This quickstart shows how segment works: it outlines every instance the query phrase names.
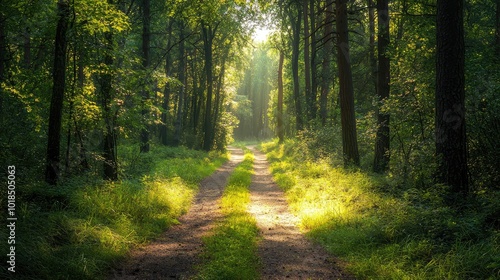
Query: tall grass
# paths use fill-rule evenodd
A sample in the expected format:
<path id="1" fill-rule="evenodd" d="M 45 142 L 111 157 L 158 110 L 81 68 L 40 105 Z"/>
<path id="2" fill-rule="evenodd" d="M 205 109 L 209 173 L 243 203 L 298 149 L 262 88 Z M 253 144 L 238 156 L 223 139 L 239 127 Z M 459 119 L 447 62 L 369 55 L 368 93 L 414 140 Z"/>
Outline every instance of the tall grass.
<path id="1" fill-rule="evenodd" d="M 176 218 L 187 210 L 197 189 L 197 183 L 210 174 L 227 159 L 227 155 L 214 153 L 210 154 L 179 148 L 156 147 L 148 154 L 135 153 L 131 148 L 120 149 L 122 167 L 121 171 L 123 180 L 115 183 L 98 180 L 91 176 L 75 177 L 65 181 L 61 186 L 53 187 L 38 183 L 20 186 L 18 195 L 19 207 L 18 213 L 16 274 L 9 274 L 3 269 L 0 273 L 0 278 L 31 279 L 105 279 L 111 266 L 122 259 L 130 249 L 155 237 L 171 225 L 177 223 Z M 6 240 L 5 236 L 6 232 L 2 228 L 1 239 Z M 2 253 L 7 249 L 2 246 Z"/>
<path id="2" fill-rule="evenodd" d="M 431 186 L 424 188 L 400 185 L 396 179 L 389 176 L 376 175 L 362 170 L 348 170 L 331 164 L 335 160 L 325 159 L 305 159 L 302 151 L 296 149 L 298 144 L 291 140 L 282 145 L 272 142 L 262 145 L 270 160 L 272 172 L 277 182 L 285 191 L 292 210 L 300 217 L 303 230 L 313 239 L 321 244 L 334 254 L 347 261 L 349 270 L 361 279 L 500 279 L 500 231 L 495 216 L 500 208 L 500 195 L 496 193 L 494 198 L 477 196 L 469 201 L 466 210 L 459 212 L 446 206 L 442 200 L 445 189 L 441 186 Z"/>
<path id="3" fill-rule="evenodd" d="M 250 201 L 250 194 L 248 188 L 251 182 L 251 178 L 253 171 L 253 154 L 247 150 L 244 161 L 238 166 L 230 177 L 220 203 L 222 213 L 224 217 L 215 228 L 211 234 L 204 239 L 205 249 L 203 254 L 204 262 L 199 268 L 199 272 L 195 279 L 257 279 L 258 275 L 257 271 L 258 259 L 256 253 L 258 230 L 255 219 L 251 215 L 247 213 L 247 206 Z"/>

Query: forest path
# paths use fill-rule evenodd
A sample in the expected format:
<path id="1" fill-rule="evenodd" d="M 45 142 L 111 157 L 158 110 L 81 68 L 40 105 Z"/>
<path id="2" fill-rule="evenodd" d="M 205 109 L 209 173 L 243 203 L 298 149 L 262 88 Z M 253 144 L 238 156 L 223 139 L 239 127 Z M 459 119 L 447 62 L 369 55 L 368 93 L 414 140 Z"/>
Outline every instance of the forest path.
<path id="1" fill-rule="evenodd" d="M 262 239 L 259 243 L 258 252 L 261 262 L 261 279 L 354 279 L 353 277 L 343 273 L 335 263 L 335 259 L 320 246 L 312 243 L 303 236 L 297 226 L 299 219 L 290 213 L 283 192 L 274 182 L 269 170 L 269 164 L 265 155 L 252 146 L 248 147 L 254 154 L 254 173 L 250 187 L 251 199 L 248 210 L 256 219 Z"/>
<path id="2" fill-rule="evenodd" d="M 231 155 L 229 160 L 212 175 L 204 179 L 201 183 L 198 192 L 188 213 L 179 218 L 180 224 L 173 226 L 155 241 L 132 252 L 130 259 L 114 272 L 110 279 L 188 279 L 195 272 L 193 267 L 200 263 L 199 255 L 203 245 L 202 237 L 208 233 L 214 225 L 214 221 L 222 218 L 219 209 L 219 200 L 223 192 L 228 178 L 236 166 L 243 161 L 244 155 L 242 149 L 229 147 Z"/>

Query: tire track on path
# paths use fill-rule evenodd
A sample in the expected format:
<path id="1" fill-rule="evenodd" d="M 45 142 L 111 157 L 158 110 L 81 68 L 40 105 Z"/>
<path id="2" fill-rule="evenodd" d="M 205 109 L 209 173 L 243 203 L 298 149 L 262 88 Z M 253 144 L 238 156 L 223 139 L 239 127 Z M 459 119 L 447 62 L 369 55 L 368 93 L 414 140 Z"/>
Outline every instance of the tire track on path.
<path id="1" fill-rule="evenodd" d="M 355 279 L 344 272 L 335 264 L 335 258 L 318 245 L 314 244 L 303 236 L 297 226 L 299 219 L 289 212 L 288 207 L 284 194 L 274 182 L 269 170 L 269 165 L 265 155 L 253 147 L 249 147 L 254 154 L 254 173 L 250 187 L 251 195 L 251 200 L 248 210 L 256 219 L 261 232 L 262 239 L 259 244 L 258 253 L 261 260 L 261 279 Z"/>
<path id="2" fill-rule="evenodd" d="M 195 273 L 193 267 L 200 263 L 199 256 L 203 246 L 201 237 L 207 234 L 213 226 L 215 221 L 221 218 L 218 202 L 223 192 L 229 176 L 237 165 L 243 161 L 244 154 L 240 148 L 227 147 L 231 154 L 230 159 L 212 175 L 204 179 L 200 184 L 199 190 L 188 212 L 179 218 L 180 224 L 173 226 L 157 239 L 151 243 L 132 252 L 129 260 L 124 263 L 120 268 L 116 269 L 110 279 L 187 279 Z"/>

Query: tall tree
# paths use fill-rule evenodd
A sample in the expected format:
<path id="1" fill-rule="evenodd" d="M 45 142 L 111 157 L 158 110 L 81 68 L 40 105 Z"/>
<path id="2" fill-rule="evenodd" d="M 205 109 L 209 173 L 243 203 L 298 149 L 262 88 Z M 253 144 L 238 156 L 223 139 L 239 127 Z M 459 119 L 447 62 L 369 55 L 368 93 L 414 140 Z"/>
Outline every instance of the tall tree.
<path id="1" fill-rule="evenodd" d="M 45 181 L 54 186 L 58 181 L 60 169 L 60 149 L 62 114 L 65 88 L 66 84 L 66 67 L 67 33 L 70 14 L 70 6 L 68 0 L 59 0 L 57 5 L 58 9 L 58 19 L 55 38 L 54 61 L 52 73 L 53 86 L 48 127 L 48 139 L 46 159 Z"/>
<path id="2" fill-rule="evenodd" d="M 283 96 L 284 92 L 283 87 L 283 74 L 284 56 L 285 58 L 284 52 L 280 48 L 279 53 L 278 78 L 278 92 L 277 113 L 277 132 L 280 144 L 281 143 L 283 143 L 284 139 L 284 135 L 283 114 Z"/>
<path id="3" fill-rule="evenodd" d="M 142 64 L 145 76 L 142 82 L 143 83 L 142 96 L 142 107 L 143 105 L 142 114 L 143 120 L 140 139 L 141 141 L 140 147 L 140 151 L 144 153 L 149 152 L 150 148 L 149 139 L 149 123 L 148 121 L 149 111 L 147 103 L 149 98 L 149 92 L 148 88 L 149 84 L 149 78 L 148 69 L 150 65 L 151 61 L 150 54 L 150 46 L 151 36 L 150 27 L 151 23 L 150 6 L 150 0 L 142 0 L 142 19 L 143 23 L 142 36 Z"/>
<path id="4" fill-rule="evenodd" d="M 451 186 L 451 203 L 458 197 L 467 195 L 468 189 L 467 147 L 466 134 L 465 107 L 465 86 L 464 63 L 465 57 L 463 15 L 463 0 L 450 1 L 444 0 L 437 0 L 437 49 L 436 82 L 436 151 L 438 158 L 438 170 L 437 181 Z"/>
<path id="5" fill-rule="evenodd" d="M 320 98 L 320 110 L 321 122 L 324 127 L 326 125 L 327 117 L 327 107 L 328 97 L 331 85 L 330 81 L 333 80 L 330 76 L 332 59 L 333 43 L 332 39 L 333 29 L 333 0 L 327 0 L 325 4 L 325 19 L 323 33 L 323 47 L 322 70 L 322 78 Z"/>
<path id="6" fill-rule="evenodd" d="M 167 126 L 168 119 L 170 102 L 171 90 L 171 84 L 168 80 L 164 86 L 164 93 L 162 105 L 162 111 L 161 118 L 162 124 L 159 131 L 160 135 L 160 140 L 163 145 L 168 145 L 168 124 Z M 173 33 L 172 30 L 174 21 L 170 19 L 167 25 L 167 52 L 165 56 L 165 74 L 167 79 L 171 78 L 173 72 L 172 67 L 173 61 L 171 53 L 173 37 Z"/>
<path id="7" fill-rule="evenodd" d="M 179 91 L 178 98 L 177 113 L 175 125 L 174 145 L 180 145 L 181 141 L 183 125 L 184 103 L 185 99 L 185 95 L 187 84 L 187 77 L 186 73 L 187 69 L 187 57 L 185 49 L 185 43 L 184 38 L 186 37 L 185 24 L 184 22 L 180 22 L 180 33 L 179 54 L 179 71 L 178 78 L 181 84 Z"/>
<path id="8" fill-rule="evenodd" d="M 101 100 L 103 111 L 103 117 L 105 125 L 103 144 L 103 154 L 104 164 L 103 168 L 104 172 L 104 179 L 114 181 L 118 179 L 118 167 L 116 151 L 116 143 L 115 120 L 111 104 L 113 99 L 112 78 L 113 56 L 113 51 L 114 47 L 113 36 L 112 32 L 106 32 L 105 35 L 106 52 L 104 60 L 104 63 L 108 69 L 100 75 L 100 82 Z M 110 0 L 107 1 L 112 4 Z"/>
<path id="9" fill-rule="evenodd" d="M 336 0 L 336 18 L 337 40 L 337 51 L 339 78 L 341 119 L 344 163 L 346 165 L 354 164 L 359 166 L 360 162 L 357 139 L 356 123 L 354 107 L 354 92 L 352 78 L 349 44 L 348 28 L 347 5 L 346 7 L 347 0 Z"/>
<path id="10" fill-rule="evenodd" d="M 375 154 L 373 170 L 378 173 L 384 172 L 388 169 L 390 157 L 390 115 L 386 112 L 380 110 L 380 106 L 389 98 L 390 92 L 390 60 L 387 51 L 390 41 L 389 26 L 389 9 L 388 4 L 389 0 L 377 0 L 378 26 L 378 69 L 377 94 L 379 102 L 377 108 L 377 128 L 375 144 Z"/>
<path id="11" fill-rule="evenodd" d="M 207 84 L 207 90 L 205 110 L 204 125 L 204 132 L 203 149 L 207 151 L 211 150 L 213 145 L 213 135 L 214 133 L 212 123 L 212 115 L 211 113 L 212 109 L 213 87 L 213 40 L 215 36 L 217 29 L 217 25 L 215 28 L 210 25 L 203 25 L 202 29 L 202 33 L 204 45 L 205 71 L 206 80 Z"/>
<path id="12" fill-rule="evenodd" d="M 305 95 L 307 107 L 306 111 L 308 119 L 312 119 L 312 114 L 314 105 L 313 100 L 311 89 L 311 68 L 310 45 L 310 41 L 309 18 L 309 0 L 304 0 L 303 3 L 303 20 L 304 24 L 303 28 L 304 36 L 304 65 L 305 87 Z"/>
<path id="13" fill-rule="evenodd" d="M 288 14 L 292 28 L 292 65 L 293 87 L 293 96 L 295 107 L 296 123 L 296 127 L 297 131 L 301 131 L 303 128 L 304 120 L 303 122 L 302 105 L 302 100 L 300 94 L 299 69 L 300 42 L 301 14 L 300 7 L 295 11 L 289 6 Z M 298 6 L 298 4 L 294 6 Z"/>

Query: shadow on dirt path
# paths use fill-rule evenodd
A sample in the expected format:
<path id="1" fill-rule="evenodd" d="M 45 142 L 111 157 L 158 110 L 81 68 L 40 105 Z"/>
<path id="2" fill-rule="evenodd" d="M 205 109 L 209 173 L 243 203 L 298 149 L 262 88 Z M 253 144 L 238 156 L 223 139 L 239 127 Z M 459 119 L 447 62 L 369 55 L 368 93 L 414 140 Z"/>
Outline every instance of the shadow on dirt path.
<path id="1" fill-rule="evenodd" d="M 355 279 L 341 271 L 334 258 L 318 245 L 312 243 L 303 236 L 297 226 L 299 219 L 290 213 L 283 193 L 273 181 L 272 176 L 269 171 L 269 165 L 265 155 L 250 145 L 255 157 L 254 164 L 254 174 L 250 188 L 251 194 L 251 202 L 247 210 L 257 219 L 257 224 L 261 232 L 262 239 L 259 244 L 258 253 L 261 260 L 261 279 Z"/>
<path id="2" fill-rule="evenodd" d="M 221 218 L 218 203 L 228 179 L 233 170 L 243 159 L 244 155 L 241 149 L 229 147 L 231 155 L 230 160 L 223 165 L 211 176 L 204 179 L 200 184 L 199 190 L 188 213 L 179 218 L 180 224 L 173 226 L 155 241 L 148 245 L 137 249 L 131 253 L 130 259 L 119 268 L 114 271 L 109 279 L 187 279 L 193 275 L 195 266 L 201 262 L 198 257 L 203 245 L 201 237 L 210 231 L 216 220 Z"/>

